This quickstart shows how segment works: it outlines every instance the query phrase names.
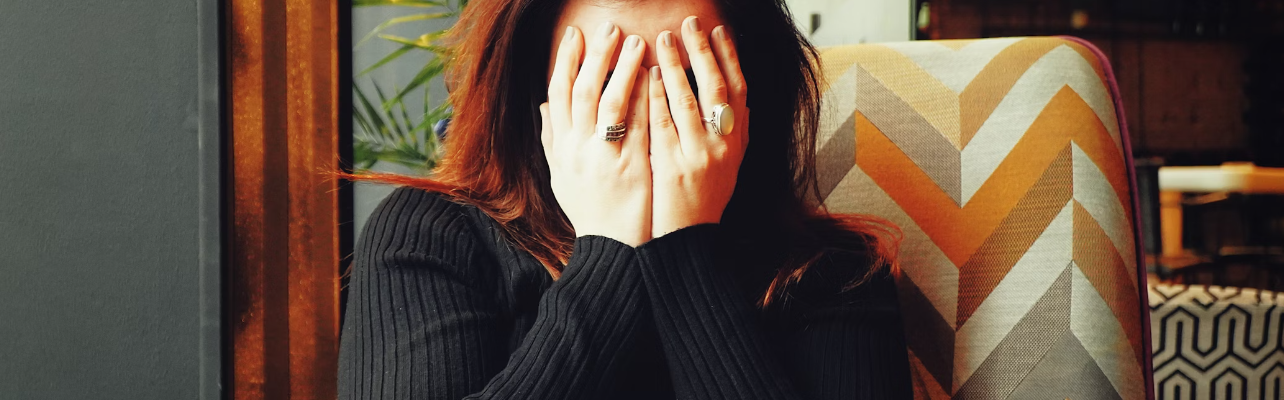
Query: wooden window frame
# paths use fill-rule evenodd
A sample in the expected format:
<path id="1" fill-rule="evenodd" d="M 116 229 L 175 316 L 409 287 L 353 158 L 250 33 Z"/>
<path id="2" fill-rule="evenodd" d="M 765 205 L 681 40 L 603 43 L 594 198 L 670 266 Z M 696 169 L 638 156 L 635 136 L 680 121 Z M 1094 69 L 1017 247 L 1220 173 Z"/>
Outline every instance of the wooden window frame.
<path id="1" fill-rule="evenodd" d="M 226 121 L 225 180 L 222 196 L 225 209 L 225 235 L 222 314 L 223 354 L 222 398 L 241 399 L 336 399 L 341 276 L 353 245 L 351 185 L 326 174 L 341 165 L 351 165 L 351 1 L 279 0 L 223 0 L 224 28 Z"/>

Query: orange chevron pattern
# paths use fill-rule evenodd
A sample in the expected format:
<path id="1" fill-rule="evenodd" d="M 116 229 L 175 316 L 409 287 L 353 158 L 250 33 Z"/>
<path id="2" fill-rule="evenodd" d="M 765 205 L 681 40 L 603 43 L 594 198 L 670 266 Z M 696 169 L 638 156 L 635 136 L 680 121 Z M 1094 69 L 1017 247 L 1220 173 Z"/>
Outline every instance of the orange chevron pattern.
<path id="1" fill-rule="evenodd" d="M 1130 184 L 1114 102 L 1106 83 L 1107 69 L 1084 45 L 1057 38 L 1007 38 L 834 47 L 821 50 L 826 104 L 819 151 L 822 155 L 822 192 L 831 211 L 879 215 L 897 223 L 906 234 L 901 267 L 907 271 L 900 283 L 917 398 L 925 399 L 968 398 L 1088 398 L 1145 399 L 1143 356 L 1148 333 L 1143 331 L 1135 262 Z M 1058 363 L 1076 366 L 1071 377 Z"/>

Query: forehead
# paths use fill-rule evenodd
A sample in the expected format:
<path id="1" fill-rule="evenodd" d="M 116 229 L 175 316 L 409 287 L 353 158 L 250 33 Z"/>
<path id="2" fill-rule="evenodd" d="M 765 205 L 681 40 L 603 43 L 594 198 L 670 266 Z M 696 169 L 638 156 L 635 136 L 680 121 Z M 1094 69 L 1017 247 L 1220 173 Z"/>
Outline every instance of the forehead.
<path id="1" fill-rule="evenodd" d="M 623 39 L 629 35 L 639 35 L 647 44 L 647 50 L 641 65 L 648 67 L 656 64 L 654 49 L 659 34 L 666 30 L 672 31 L 684 65 L 689 66 L 685 51 L 682 51 L 681 24 L 686 17 L 694 15 L 700 19 L 701 29 L 707 34 L 713 27 L 724 24 L 712 0 L 569 0 L 563 9 L 557 24 L 550 38 L 553 43 L 552 51 L 555 52 L 565 26 L 575 26 L 583 32 L 586 38 L 586 43 L 590 43 L 598 27 L 605 22 L 609 21 L 620 28 L 621 34 L 612 65 L 622 47 Z M 550 54 L 550 62 L 554 58 Z"/>

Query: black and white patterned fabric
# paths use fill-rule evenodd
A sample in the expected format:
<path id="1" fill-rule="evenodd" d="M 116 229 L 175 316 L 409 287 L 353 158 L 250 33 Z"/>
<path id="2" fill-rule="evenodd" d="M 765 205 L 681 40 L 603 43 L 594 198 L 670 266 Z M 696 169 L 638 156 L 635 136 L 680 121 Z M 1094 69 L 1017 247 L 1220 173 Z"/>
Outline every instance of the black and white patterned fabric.
<path id="1" fill-rule="evenodd" d="M 1157 284 L 1149 288 L 1149 299 L 1151 311 L 1153 361 L 1157 399 L 1194 400 L 1284 399 L 1284 293 L 1232 287 Z"/>

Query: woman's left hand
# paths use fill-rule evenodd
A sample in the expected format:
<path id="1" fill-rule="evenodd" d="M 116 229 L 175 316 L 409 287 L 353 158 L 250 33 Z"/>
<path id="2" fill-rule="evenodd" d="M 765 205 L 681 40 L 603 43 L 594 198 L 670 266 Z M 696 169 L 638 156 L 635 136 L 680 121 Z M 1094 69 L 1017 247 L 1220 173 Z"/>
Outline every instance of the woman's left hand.
<path id="1" fill-rule="evenodd" d="M 718 223 L 735 187 L 739 169 L 748 143 L 748 110 L 746 106 L 746 87 L 733 41 L 724 26 L 712 29 L 712 40 L 695 16 L 686 18 L 682 25 L 682 38 L 699 90 L 699 98 L 693 94 L 671 32 L 662 32 L 656 42 L 657 67 L 651 69 L 649 96 L 651 164 L 653 185 L 652 237 L 657 238 L 682 228 L 703 223 Z M 703 121 L 718 104 L 728 103 L 735 119 L 730 131 L 717 135 L 712 125 Z"/>

